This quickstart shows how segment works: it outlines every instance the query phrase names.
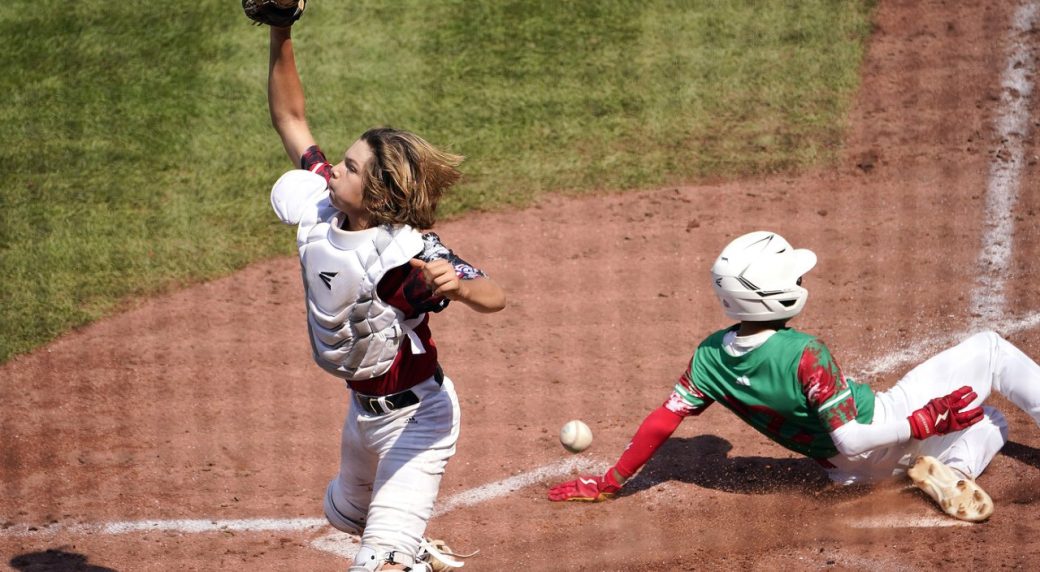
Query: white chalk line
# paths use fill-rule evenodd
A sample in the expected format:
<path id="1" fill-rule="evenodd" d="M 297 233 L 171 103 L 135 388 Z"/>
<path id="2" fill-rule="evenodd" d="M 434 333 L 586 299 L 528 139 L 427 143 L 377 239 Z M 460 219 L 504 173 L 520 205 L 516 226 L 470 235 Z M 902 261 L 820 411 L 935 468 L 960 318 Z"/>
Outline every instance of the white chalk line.
<path id="1" fill-rule="evenodd" d="M 854 518 L 845 520 L 846 524 L 853 528 L 862 529 L 897 528 L 930 528 L 943 527 L 972 526 L 972 523 L 952 518 L 953 517 L 935 515 L 931 516 L 885 515 L 879 516 Z"/>
<path id="2" fill-rule="evenodd" d="M 453 495 L 435 508 L 434 516 L 442 515 L 457 509 L 476 505 L 508 494 L 544 479 L 559 477 L 576 472 L 600 471 L 604 472 L 609 468 L 609 464 L 586 457 L 576 456 L 563 461 L 544 466 L 521 474 Z"/>
<path id="3" fill-rule="evenodd" d="M 1021 6 L 1015 11 L 1008 36 L 1009 54 L 1001 79 L 1001 98 L 994 128 L 1002 143 L 990 163 L 986 194 L 986 211 L 983 223 L 984 233 L 977 263 L 979 281 L 971 293 L 970 311 L 974 317 L 967 334 L 936 336 L 923 340 L 901 351 L 883 357 L 869 364 L 856 376 L 868 377 L 892 370 L 932 354 L 967 335 L 986 329 L 993 329 L 1005 335 L 1036 326 L 1037 314 L 1018 320 L 1008 319 L 1005 309 L 1005 289 L 1013 246 L 1014 220 L 1012 212 L 1017 201 L 1024 155 L 1023 142 L 1030 126 L 1029 106 L 1035 62 L 1028 40 L 1038 14 L 1038 3 L 1031 2 Z"/>
<path id="4" fill-rule="evenodd" d="M 297 532 L 322 529 L 329 526 L 325 518 L 272 519 L 271 518 L 222 520 L 202 519 L 146 520 L 113 522 L 97 524 L 84 524 L 16 525 L 0 530 L 0 537 L 33 537 L 54 536 L 60 534 L 83 535 L 113 535 L 156 532 L 197 534 L 231 532 Z M 511 477 L 490 483 L 450 496 L 435 507 L 435 515 L 443 515 L 455 510 L 487 502 L 509 494 L 545 479 L 565 476 L 575 472 L 603 472 L 609 467 L 607 463 L 583 456 L 575 456 Z M 352 559 L 359 546 L 355 536 L 336 531 L 311 541 L 314 548 Z"/>
<path id="5" fill-rule="evenodd" d="M 1001 99 L 995 123 L 995 131 L 1000 141 L 1000 147 L 991 160 L 987 184 L 984 234 L 978 260 L 979 282 L 971 299 L 971 308 L 977 324 L 1001 318 L 1005 305 L 1005 287 L 1013 249 L 1014 217 L 1013 212 L 1018 196 L 1024 159 L 1024 145 L 1030 126 L 1030 102 L 1033 89 L 1032 78 L 1035 68 L 1035 59 L 1028 43 L 1028 38 L 1036 20 L 1039 7 L 1034 3 L 1027 3 L 1016 10 L 1008 36 L 1009 56 L 1001 78 Z"/>
<path id="6" fill-rule="evenodd" d="M 823 556 L 817 557 L 817 562 L 820 560 L 833 560 L 835 564 L 840 564 L 855 570 L 882 570 L 886 572 L 917 572 L 920 568 L 904 564 L 900 561 L 878 556 L 879 557 L 867 557 L 841 553 L 840 552 L 829 557 Z"/>

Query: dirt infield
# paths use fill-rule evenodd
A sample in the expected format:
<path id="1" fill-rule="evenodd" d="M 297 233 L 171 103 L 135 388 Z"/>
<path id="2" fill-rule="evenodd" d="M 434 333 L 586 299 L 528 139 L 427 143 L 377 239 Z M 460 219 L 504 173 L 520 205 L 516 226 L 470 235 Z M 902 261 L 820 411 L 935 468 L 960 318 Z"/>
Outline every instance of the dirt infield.
<path id="1" fill-rule="evenodd" d="M 979 480 L 998 505 L 990 522 L 967 527 L 943 518 L 921 494 L 896 487 L 834 491 L 814 463 L 791 456 L 717 406 L 684 424 L 618 500 L 598 505 L 547 503 L 544 490 L 576 467 L 603 467 L 614 461 L 643 417 L 664 400 L 700 338 L 725 324 L 705 276 L 715 254 L 733 237 L 758 228 L 772 229 L 819 253 L 820 263 L 807 279 L 811 300 L 793 325 L 822 336 L 848 373 L 885 389 L 910 367 L 975 328 L 996 328 L 1034 358 L 1040 358 L 1040 300 L 1035 280 L 1040 244 L 1036 104 L 1027 90 L 1001 87 L 1007 73 L 1023 72 L 1030 86 L 1040 35 L 1014 31 L 1017 2 L 880 2 L 843 160 L 836 168 L 810 174 L 580 198 L 552 197 L 524 211 L 473 215 L 437 227 L 445 242 L 492 274 L 508 291 L 510 307 L 489 317 L 455 308 L 432 319 L 445 370 L 456 382 L 463 410 L 463 433 L 443 484 L 440 508 L 428 531 L 465 550 L 481 549 L 465 571 L 582 570 L 804 569 L 877 570 L 1035 568 L 1040 554 L 1040 427 L 999 397 L 992 401 L 1008 415 L 1012 441 Z M 253 266 L 231 277 L 139 303 L 119 316 L 84 328 L 0 367 L 0 482 L 0 561 L 19 570 L 345 570 L 347 542 L 321 523 L 321 494 L 338 467 L 338 442 L 347 393 L 310 362 L 297 261 L 283 258 Z M 597 438 L 590 451 L 571 457 L 556 442 L 556 430 L 571 417 L 589 422 Z M 1033 113 L 1002 134 L 1003 120 L 1020 103 Z M 1000 213 L 992 196 L 1019 188 L 1012 211 Z"/>

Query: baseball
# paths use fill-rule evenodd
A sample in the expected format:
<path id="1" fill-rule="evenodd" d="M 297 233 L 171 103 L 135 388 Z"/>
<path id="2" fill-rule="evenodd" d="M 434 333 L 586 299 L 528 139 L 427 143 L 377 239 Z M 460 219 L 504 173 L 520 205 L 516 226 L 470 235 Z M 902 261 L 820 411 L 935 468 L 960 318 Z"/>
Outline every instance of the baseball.
<path id="1" fill-rule="evenodd" d="M 572 453 L 577 453 L 585 450 L 591 445 L 593 438 L 590 428 L 583 422 L 579 420 L 572 420 L 564 424 L 560 431 L 560 441 L 565 449 Z"/>

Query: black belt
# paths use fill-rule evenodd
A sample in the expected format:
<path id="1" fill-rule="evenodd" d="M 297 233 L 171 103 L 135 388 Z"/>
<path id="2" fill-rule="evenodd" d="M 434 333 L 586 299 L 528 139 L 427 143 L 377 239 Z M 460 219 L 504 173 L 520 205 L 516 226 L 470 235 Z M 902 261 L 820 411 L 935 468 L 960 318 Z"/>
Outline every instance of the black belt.
<path id="1" fill-rule="evenodd" d="M 384 414 L 419 403 L 420 399 L 416 393 L 410 389 L 386 396 L 371 396 L 355 393 L 358 404 L 365 411 L 372 414 L 380 415 Z M 444 375 L 442 370 L 438 364 L 434 377 L 438 385 L 443 385 Z"/>

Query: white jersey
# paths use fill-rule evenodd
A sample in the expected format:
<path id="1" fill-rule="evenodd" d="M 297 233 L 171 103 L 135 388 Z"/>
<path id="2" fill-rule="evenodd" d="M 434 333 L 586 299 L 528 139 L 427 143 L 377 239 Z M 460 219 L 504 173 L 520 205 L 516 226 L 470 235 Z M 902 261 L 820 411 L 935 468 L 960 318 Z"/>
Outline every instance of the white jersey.
<path id="1" fill-rule="evenodd" d="M 388 371 L 404 339 L 423 320 L 424 314 L 406 321 L 402 312 L 379 298 L 376 287 L 387 271 L 405 264 L 424 249 L 421 233 L 407 225 L 384 225 L 359 231 L 346 231 L 341 228 L 344 215 L 329 203 L 326 179 L 309 171 L 293 170 L 282 176 L 271 190 L 272 205 L 282 222 L 298 225 L 297 243 L 302 269 L 308 314 L 308 326 L 315 361 L 326 371 L 349 380 L 371 379 Z M 416 336 L 410 335 L 414 354 L 424 351 Z"/>

